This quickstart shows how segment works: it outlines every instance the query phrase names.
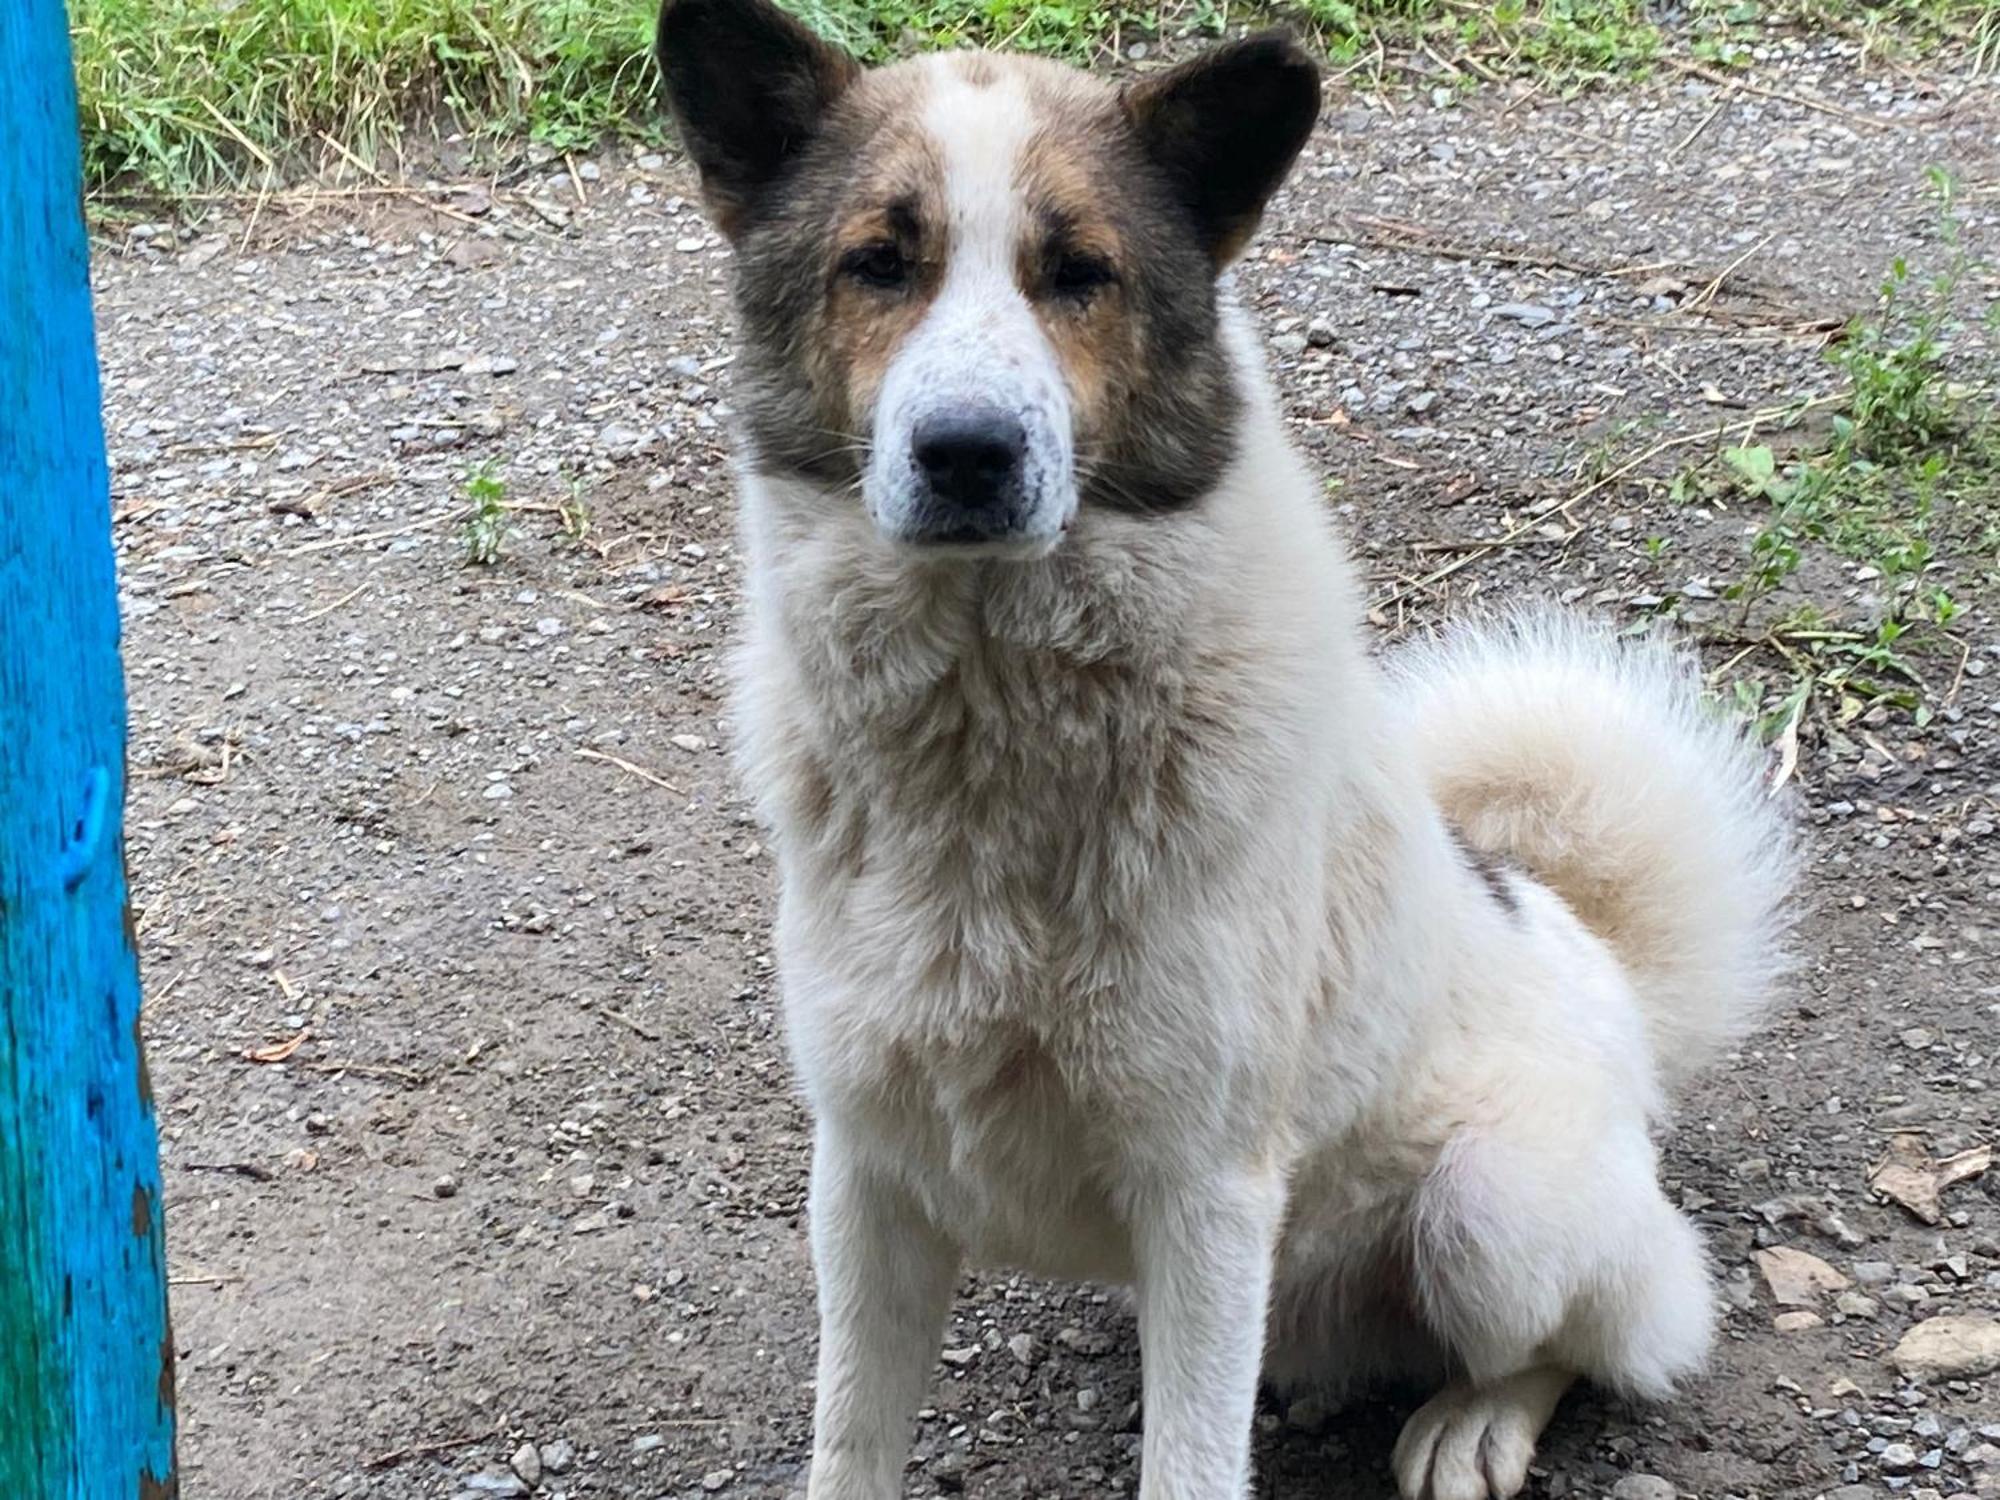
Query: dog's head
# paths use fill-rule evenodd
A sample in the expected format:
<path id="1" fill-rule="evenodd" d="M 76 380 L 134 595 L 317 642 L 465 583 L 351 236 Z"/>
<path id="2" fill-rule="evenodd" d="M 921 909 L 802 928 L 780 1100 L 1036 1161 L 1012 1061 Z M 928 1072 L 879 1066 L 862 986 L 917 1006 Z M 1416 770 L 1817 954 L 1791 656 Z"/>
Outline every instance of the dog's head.
<path id="1" fill-rule="evenodd" d="M 1047 61 L 983 54 L 944 54 L 867 70 L 766 0 L 665 0 L 657 39 L 668 99 L 713 215 L 736 249 L 736 292 L 743 333 L 739 393 L 756 470 L 808 480 L 835 503 L 861 504 L 887 538 L 913 547 L 1036 556 L 1052 548 L 1083 506 L 1166 512 L 1198 501 L 1230 457 L 1237 398 L 1218 335 L 1215 278 L 1241 249 L 1311 129 L 1320 102 L 1317 68 L 1284 36 L 1254 36 L 1122 89 Z"/>

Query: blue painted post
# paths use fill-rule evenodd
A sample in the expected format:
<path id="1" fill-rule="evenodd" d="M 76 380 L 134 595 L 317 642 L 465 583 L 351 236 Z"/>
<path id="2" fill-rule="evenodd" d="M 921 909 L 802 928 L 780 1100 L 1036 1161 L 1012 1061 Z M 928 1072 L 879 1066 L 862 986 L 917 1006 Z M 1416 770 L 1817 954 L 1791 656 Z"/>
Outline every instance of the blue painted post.
<path id="1" fill-rule="evenodd" d="M 0 1495 L 10 1500 L 171 1500 L 178 1492 L 157 1137 L 138 1031 L 139 993 L 123 864 L 125 716 L 108 494 L 81 193 L 77 111 L 63 0 L 0 0 L 0 506 Z"/>

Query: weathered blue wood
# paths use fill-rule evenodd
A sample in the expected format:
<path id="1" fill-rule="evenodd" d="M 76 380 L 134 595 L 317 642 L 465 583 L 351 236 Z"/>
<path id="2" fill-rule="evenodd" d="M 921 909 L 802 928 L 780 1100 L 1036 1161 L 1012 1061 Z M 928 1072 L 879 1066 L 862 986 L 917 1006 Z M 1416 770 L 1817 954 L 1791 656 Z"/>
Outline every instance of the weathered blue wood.
<path id="1" fill-rule="evenodd" d="M 109 508 L 84 228 L 74 87 L 63 0 L 0 0 L 0 1495 L 10 1500 L 163 1500 L 176 1494 L 171 1336 L 168 1330 L 157 1138 L 138 1034 L 139 986 L 127 915 L 122 836 L 125 718 Z"/>

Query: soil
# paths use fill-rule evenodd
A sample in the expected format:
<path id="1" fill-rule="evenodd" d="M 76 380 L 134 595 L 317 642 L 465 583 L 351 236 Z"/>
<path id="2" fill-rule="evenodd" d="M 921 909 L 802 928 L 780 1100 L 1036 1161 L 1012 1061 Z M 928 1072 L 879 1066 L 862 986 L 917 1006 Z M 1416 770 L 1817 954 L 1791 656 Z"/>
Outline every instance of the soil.
<path id="1" fill-rule="evenodd" d="M 479 181 L 329 187 L 216 207 L 200 223 L 105 230 L 96 263 L 132 700 L 130 844 L 162 1128 L 188 1494 L 238 1500 L 515 1494 L 511 1455 L 549 1496 L 786 1498 L 803 1492 L 815 1324 L 801 1216 L 809 1131 L 789 1078 L 767 941 L 773 870 L 728 764 L 724 674 L 740 601 L 726 461 L 727 253 L 699 217 L 678 159 L 625 149 Z M 1721 440 L 1667 448 L 1588 494 L 1594 478 L 1658 443 L 1834 387 L 1819 336 L 1869 302 L 1891 259 L 1941 253 L 1921 169 L 1956 171 L 1968 246 L 1992 259 L 2000 242 L 2000 103 L 1992 83 L 1820 45 L 1778 45 L 1735 87 L 1688 75 L 1569 99 L 1518 87 L 1330 89 L 1325 124 L 1241 272 L 1304 441 L 1372 571 L 1385 639 L 1498 595 L 1550 593 L 1636 621 L 1674 597 L 1689 621 L 1724 622 L 1755 516 L 1741 503 L 1676 504 L 1656 480 Z M 1809 717 L 1795 776 L 1811 848 L 1792 979 L 1766 1032 L 1687 1095 L 1663 1172 L 1713 1248 L 1725 1313 L 1713 1371 L 1661 1407 L 1585 1392 L 1565 1403 L 1536 1464 L 1534 1496 L 1649 1495 L 1640 1474 L 1702 1498 L 1997 1492 L 2000 1379 L 1901 1381 L 1883 1356 L 1923 1316 L 2000 1311 L 2000 1170 L 1949 1188 L 1937 1225 L 1871 1195 L 1868 1174 L 1899 1130 L 1943 1156 L 1997 1137 L 2000 597 L 1990 546 L 1937 574 L 1969 610 L 1924 666 L 1934 716 Z M 911 1495 L 1112 1496 L 1136 1491 L 1136 1336 L 1118 1296 L 1014 1276 L 967 1279 L 914 1448 Z M 1387 1455 L 1412 1392 L 1348 1405 L 1268 1403 L 1258 1419 L 1259 1496 L 1388 1495 Z M 1752 1253 L 1779 1244 L 1821 1256 L 1858 1285 L 1782 1321 Z M 490 461 L 512 507 L 497 563 L 467 564 L 465 482 Z M 1843 619 L 1880 609 L 1865 568 L 1819 561 L 1800 578 Z"/>

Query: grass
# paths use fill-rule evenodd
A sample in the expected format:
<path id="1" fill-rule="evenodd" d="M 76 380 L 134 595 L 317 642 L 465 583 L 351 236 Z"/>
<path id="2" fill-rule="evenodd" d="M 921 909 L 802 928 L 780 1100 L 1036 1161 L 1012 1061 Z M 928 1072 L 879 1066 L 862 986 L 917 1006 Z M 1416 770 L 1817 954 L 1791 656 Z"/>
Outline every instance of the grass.
<path id="1" fill-rule="evenodd" d="M 1746 442 L 1676 476 L 1668 490 L 1678 500 L 1710 499 L 1761 508 L 1742 575 L 1727 592 L 1738 604 L 1738 640 L 1773 651 L 1790 673 L 1776 708 L 1762 714 L 1767 728 L 1794 719 L 1813 699 L 1832 706 L 1843 723 L 1877 705 L 1903 707 L 1925 722 L 1941 696 L 1925 673 L 1926 660 L 1963 661 L 1954 627 L 1966 611 L 1942 579 L 1969 568 L 1986 584 L 2000 583 L 2000 421 L 1993 416 L 1996 392 L 1954 378 L 1979 353 L 1990 373 L 1992 349 L 1961 311 L 1974 265 L 1960 237 L 1952 179 L 1933 168 L 1928 180 L 1937 205 L 1941 264 L 1926 277 L 1900 257 L 1887 271 L 1872 312 L 1854 320 L 1827 356 L 1845 378 L 1845 392 L 1823 433 L 1793 438 L 1789 447 Z M 1874 599 L 1853 618 L 1797 586 L 1816 556 L 1841 562 Z M 1746 706 L 1764 702 L 1763 691 L 1747 677 L 1735 685 Z M 1988 331 L 2000 331 L 2000 304 L 1987 317 Z"/>
<path id="2" fill-rule="evenodd" d="M 295 168 L 330 136 L 346 148 L 369 155 L 416 117 L 448 115 L 479 132 L 528 135 L 566 147 L 649 119 L 651 5 L 645 0 L 75 0 L 73 29 L 88 183 L 95 188 L 136 184 L 170 194 Z"/>
<path id="3" fill-rule="evenodd" d="M 526 136 L 566 150 L 615 133 L 649 134 L 660 128 L 648 48 L 656 0 L 72 0 L 88 185 L 96 191 L 137 189 L 166 199 L 217 186 L 271 181 L 345 150 L 369 159 L 414 122 L 428 121 L 493 139 Z M 1691 22 L 1671 36 L 1650 18 L 1649 0 L 1251 0 L 1246 6 L 1223 0 L 785 0 L 815 27 L 873 62 L 925 47 L 989 44 L 1086 60 L 1154 38 L 1219 35 L 1229 25 L 1288 19 L 1316 40 L 1337 64 L 1363 64 L 1393 48 L 1421 48 L 1440 77 L 1463 86 L 1507 74 L 1562 87 L 1645 72 L 1660 54 L 1682 44 L 1723 62 L 1775 26 L 1898 38 L 1899 45 L 1971 48 L 1977 66 L 2000 56 L 2000 9 L 1987 0 L 1694 0 Z"/>

